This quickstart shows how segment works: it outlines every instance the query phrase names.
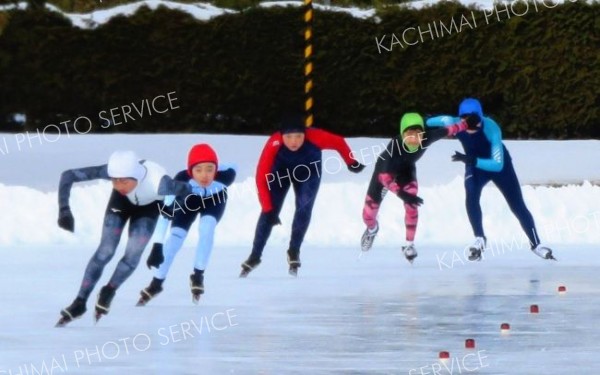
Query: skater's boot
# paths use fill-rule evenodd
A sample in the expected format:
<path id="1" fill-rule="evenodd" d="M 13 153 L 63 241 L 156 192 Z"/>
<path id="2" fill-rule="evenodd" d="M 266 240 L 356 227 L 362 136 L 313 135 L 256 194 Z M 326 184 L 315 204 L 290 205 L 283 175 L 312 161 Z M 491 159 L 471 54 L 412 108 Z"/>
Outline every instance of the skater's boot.
<path id="1" fill-rule="evenodd" d="M 402 251 L 407 260 L 412 264 L 414 260 L 417 256 L 418 255 L 414 245 L 412 242 L 408 242 L 408 244 L 404 246 L 402 246 Z"/>
<path id="2" fill-rule="evenodd" d="M 532 248 L 532 251 L 537 255 L 543 259 L 554 260 L 556 260 L 553 255 L 551 249 L 540 244 L 539 243 L 536 247 Z"/>
<path id="3" fill-rule="evenodd" d="M 201 296 L 204 292 L 203 277 L 203 270 L 194 269 L 194 273 L 190 275 L 190 285 L 192 296 L 192 301 L 197 304 L 199 301 Z"/>
<path id="4" fill-rule="evenodd" d="M 378 224 L 377 222 L 376 225 L 373 229 L 366 228 L 361 238 L 361 250 L 364 252 L 369 251 L 372 246 L 375 238 L 379 229 Z"/>
<path id="5" fill-rule="evenodd" d="M 287 252 L 287 259 L 289 266 L 289 274 L 293 276 L 297 276 L 298 268 L 301 267 L 301 262 L 299 256 L 299 249 L 289 249 Z"/>
<path id="6" fill-rule="evenodd" d="M 147 304 L 150 300 L 163 291 L 162 284 L 165 280 L 154 277 L 151 282 L 146 288 L 142 289 L 140 293 L 141 295 L 139 300 L 136 306 L 143 306 Z"/>
<path id="7" fill-rule="evenodd" d="M 469 255 L 468 259 L 471 261 L 480 261 L 482 258 L 482 253 L 485 249 L 486 243 L 485 237 L 476 237 L 475 241 L 474 242 L 469 248 L 470 255 Z"/>
<path id="8" fill-rule="evenodd" d="M 61 317 L 55 327 L 61 327 L 65 325 L 73 320 L 81 317 L 86 311 L 86 302 L 83 298 L 77 297 L 72 303 L 72 304 L 61 311 Z"/>
<path id="9" fill-rule="evenodd" d="M 242 270 L 239 276 L 240 278 L 244 278 L 254 269 L 262 262 L 259 258 L 253 258 L 251 255 L 248 259 L 241 264 Z"/>
<path id="10" fill-rule="evenodd" d="M 98 296 L 95 308 L 96 314 L 96 321 L 100 319 L 101 316 L 109 313 L 111 303 L 114 297 L 116 292 L 115 288 L 108 284 L 106 286 L 102 287 Z"/>

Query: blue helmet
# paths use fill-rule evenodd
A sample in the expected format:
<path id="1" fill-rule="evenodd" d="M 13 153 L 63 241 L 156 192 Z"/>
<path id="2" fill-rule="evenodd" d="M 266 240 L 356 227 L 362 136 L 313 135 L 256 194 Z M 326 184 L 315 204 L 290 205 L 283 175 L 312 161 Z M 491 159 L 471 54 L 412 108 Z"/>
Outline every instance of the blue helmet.
<path id="1" fill-rule="evenodd" d="M 484 116 L 482 110 L 481 103 L 477 99 L 471 98 L 466 98 L 460 103 L 458 112 L 458 116 L 461 117 L 468 114 L 475 113 L 479 115 L 482 120 Z"/>

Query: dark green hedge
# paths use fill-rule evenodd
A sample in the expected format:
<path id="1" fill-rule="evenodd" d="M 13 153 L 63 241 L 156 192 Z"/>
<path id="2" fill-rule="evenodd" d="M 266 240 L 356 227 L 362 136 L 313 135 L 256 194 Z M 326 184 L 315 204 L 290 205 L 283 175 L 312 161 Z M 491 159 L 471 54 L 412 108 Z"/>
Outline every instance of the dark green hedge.
<path id="1" fill-rule="evenodd" d="M 317 125 L 349 135 L 389 135 L 396 127 L 397 120 L 404 111 L 415 110 L 428 114 L 454 112 L 461 98 L 473 95 L 483 98 L 484 110 L 499 121 L 507 138 L 584 138 L 600 136 L 600 52 L 600 5 L 574 2 L 548 9 L 540 1 L 521 17 L 499 13 L 486 18 L 483 11 L 448 2 L 418 11 L 390 8 L 379 14 L 379 22 L 357 19 L 341 13 L 317 12 L 315 18 L 315 108 Z M 15 112 L 27 113 L 29 129 L 84 115 L 97 118 L 99 112 L 175 91 L 180 108 L 162 115 L 155 114 L 122 126 L 94 130 L 130 132 L 199 132 L 266 133 L 271 131 L 282 109 L 300 106 L 303 101 L 303 33 L 302 10 L 294 8 L 252 9 L 202 22 L 179 12 L 162 9 L 151 11 L 144 8 L 131 17 L 119 17 L 94 30 L 83 30 L 73 27 L 59 15 L 41 10 L 13 11 L 0 39 L 0 116 Z M 425 39 L 412 46 L 395 44 L 390 52 L 378 48 L 376 41 L 386 35 L 384 46 L 389 49 L 392 33 L 402 42 L 401 34 L 409 27 L 450 24 L 452 17 L 459 23 L 462 14 L 473 24 L 449 35 Z M 513 9 L 524 14 L 522 3 Z"/>

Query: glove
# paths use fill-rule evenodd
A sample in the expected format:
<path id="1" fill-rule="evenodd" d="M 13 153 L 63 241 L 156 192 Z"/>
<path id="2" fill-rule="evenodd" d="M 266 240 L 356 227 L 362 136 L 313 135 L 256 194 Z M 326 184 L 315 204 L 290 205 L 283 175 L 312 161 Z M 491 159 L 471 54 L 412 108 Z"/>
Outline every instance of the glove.
<path id="1" fill-rule="evenodd" d="M 163 249 L 163 245 L 160 243 L 154 243 L 150 254 L 147 259 L 146 264 L 150 270 L 152 266 L 158 268 L 164 261 Z"/>
<path id="2" fill-rule="evenodd" d="M 452 161 L 456 161 L 455 162 L 459 161 L 465 163 L 465 165 L 470 166 L 475 165 L 476 159 L 475 157 L 463 154 L 457 151 L 455 151 L 455 153 L 452 157 Z"/>
<path id="3" fill-rule="evenodd" d="M 479 115 L 475 113 L 471 113 L 462 118 L 464 118 L 467 124 L 467 128 L 470 130 L 474 130 L 477 129 L 477 125 L 481 122 L 481 119 Z"/>
<path id="4" fill-rule="evenodd" d="M 72 214 L 69 206 L 65 206 L 67 207 L 64 207 L 59 210 L 58 225 L 61 228 L 67 231 L 74 232 L 74 218 Z"/>
<path id="5" fill-rule="evenodd" d="M 366 166 L 358 161 L 356 161 L 350 165 L 347 166 L 349 171 L 355 173 L 360 173 L 365 167 Z"/>
<path id="6" fill-rule="evenodd" d="M 404 201 L 404 203 L 412 205 L 419 206 L 424 203 L 423 199 L 421 198 L 416 195 L 408 193 L 405 191 L 401 190 L 397 193 L 398 197 Z"/>
<path id="7" fill-rule="evenodd" d="M 267 223 L 271 225 L 271 226 L 280 225 L 281 223 L 281 219 L 280 221 L 279 217 L 275 211 L 271 210 L 271 211 L 265 213 L 267 218 Z"/>

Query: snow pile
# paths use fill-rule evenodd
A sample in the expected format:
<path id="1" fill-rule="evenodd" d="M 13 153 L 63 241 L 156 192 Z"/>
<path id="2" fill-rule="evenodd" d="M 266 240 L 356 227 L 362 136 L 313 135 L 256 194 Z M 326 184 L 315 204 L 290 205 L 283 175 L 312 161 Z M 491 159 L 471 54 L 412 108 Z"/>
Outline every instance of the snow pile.
<path id="1" fill-rule="evenodd" d="M 93 246 L 99 241 L 102 218 L 111 188 L 110 182 L 100 182 L 87 186 L 74 186 L 71 197 L 71 205 L 76 222 L 76 231 L 74 235 L 58 228 L 56 222 L 58 211 L 55 192 L 45 193 L 29 188 L 0 185 L 0 210 L 5 213 L 0 217 L 0 245 L 4 246 L 25 244 L 38 245 L 73 244 L 80 243 L 84 246 Z M 558 188 L 525 186 L 522 193 L 537 223 L 539 234 L 543 241 L 552 244 L 591 244 L 600 242 L 600 187 L 585 183 L 581 186 L 567 186 Z M 360 216 L 367 183 L 324 183 L 321 187 L 314 211 L 311 226 L 306 238 L 306 246 L 356 246 L 357 251 L 361 233 L 365 229 Z M 421 243 L 436 243 L 465 244 L 471 241 L 472 236 L 464 206 L 464 191 L 460 177 L 448 184 L 421 188 L 419 194 L 425 201 L 419 212 L 419 226 L 416 240 Z M 216 246 L 251 246 L 256 223 L 260 210 L 252 178 L 234 184 L 226 212 L 217 230 Z M 525 238 L 517 222 L 497 189 L 491 185 L 484 190 L 481 201 L 484 214 L 484 226 L 490 241 L 517 242 L 522 245 Z M 379 217 L 381 229 L 375 246 L 400 246 L 404 238 L 404 212 L 401 200 L 389 194 L 384 200 Z M 293 193 L 289 193 L 281 215 L 283 225 L 275 228 L 269 244 L 281 247 L 287 246 L 294 208 Z M 189 236 L 191 242 L 198 238 L 195 224 Z"/>
<path id="2" fill-rule="evenodd" d="M 109 9 L 97 10 L 82 14 L 65 12 L 53 5 L 46 4 L 47 9 L 62 14 L 72 22 L 74 26 L 84 29 L 92 29 L 107 22 L 114 17 L 132 15 L 139 9 L 144 6 L 154 10 L 161 6 L 186 13 L 198 20 L 205 21 L 229 13 L 236 13 L 231 9 L 216 7 L 209 3 L 202 2 L 186 4 L 165 0 L 144 0 L 124 5 L 118 5 Z M 365 19 L 376 17 L 375 9 L 369 8 L 329 6 L 314 3 L 313 7 L 318 10 L 347 13 L 356 18 Z M 465 1 L 465 5 L 474 5 L 481 9 L 493 9 L 500 4 L 510 4 L 515 1 L 478 0 L 473 2 Z M 303 1 L 269 1 L 259 4 L 263 7 L 286 6 L 303 6 Z M 421 0 L 399 5 L 418 9 L 436 4 L 438 0 Z M 27 9 L 27 2 L 0 6 L 0 11 L 15 9 Z M 573 0 L 565 0 L 566 1 L 573 2 Z"/>

